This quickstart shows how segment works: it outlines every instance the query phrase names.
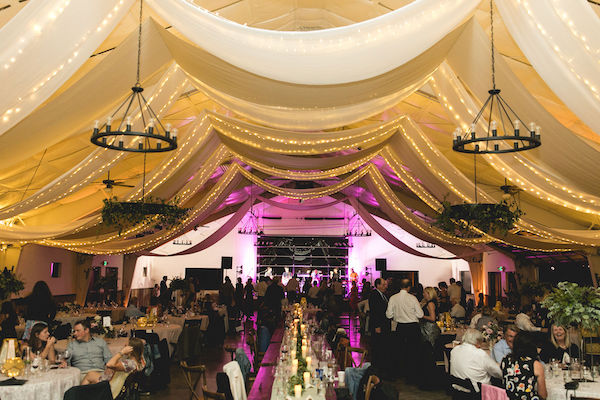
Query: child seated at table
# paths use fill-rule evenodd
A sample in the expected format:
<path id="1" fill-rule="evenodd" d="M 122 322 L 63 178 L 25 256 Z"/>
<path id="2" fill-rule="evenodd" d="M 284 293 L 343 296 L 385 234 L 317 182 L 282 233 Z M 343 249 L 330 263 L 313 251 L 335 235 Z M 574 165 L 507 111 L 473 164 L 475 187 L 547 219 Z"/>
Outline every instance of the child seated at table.
<path id="1" fill-rule="evenodd" d="M 143 357 L 144 345 L 144 341 L 138 338 L 130 338 L 127 346 L 123 347 L 123 349 L 116 354 L 107 362 L 105 371 L 101 374 L 96 371 L 91 371 L 83 378 L 82 385 L 92 384 L 104 381 L 109 381 L 113 398 L 117 396 L 123 386 L 128 375 L 133 372 L 145 369 L 145 362 Z"/>

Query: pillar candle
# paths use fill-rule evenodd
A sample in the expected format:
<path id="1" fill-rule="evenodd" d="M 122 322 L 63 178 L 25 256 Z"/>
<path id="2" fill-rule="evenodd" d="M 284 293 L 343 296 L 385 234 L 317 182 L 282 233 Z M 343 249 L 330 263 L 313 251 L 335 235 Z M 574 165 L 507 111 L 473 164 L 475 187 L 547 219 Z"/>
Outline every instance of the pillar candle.
<path id="1" fill-rule="evenodd" d="M 310 382 L 310 372 L 304 372 L 303 376 L 305 387 L 308 387 L 308 385 Z"/>
<path id="2" fill-rule="evenodd" d="M 310 369 L 311 368 L 312 358 L 309 356 L 306 357 L 307 369 Z"/>
<path id="3" fill-rule="evenodd" d="M 296 359 L 296 346 L 294 345 L 291 351 L 291 356 L 292 360 Z"/>
<path id="4" fill-rule="evenodd" d="M 301 399 L 302 388 L 303 387 L 299 384 L 296 384 L 294 388 L 295 398 L 299 399 L 300 397 Z"/>
<path id="5" fill-rule="evenodd" d="M 303 345 L 302 347 L 301 345 L 301 349 L 302 357 L 305 358 L 307 354 L 307 346 Z"/>
<path id="6" fill-rule="evenodd" d="M 298 361 L 297 359 L 293 359 L 292 362 L 292 375 L 296 375 L 298 368 Z"/>

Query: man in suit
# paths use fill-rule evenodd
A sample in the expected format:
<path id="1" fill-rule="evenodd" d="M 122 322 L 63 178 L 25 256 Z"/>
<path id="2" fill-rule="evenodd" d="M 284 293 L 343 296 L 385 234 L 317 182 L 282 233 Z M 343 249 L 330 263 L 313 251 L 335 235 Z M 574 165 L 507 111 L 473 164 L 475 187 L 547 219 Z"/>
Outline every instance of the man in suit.
<path id="1" fill-rule="evenodd" d="M 388 366 L 386 352 L 390 330 L 390 320 L 386 317 L 386 312 L 388 305 L 388 300 L 384 293 L 387 288 L 387 281 L 381 278 L 375 279 L 375 290 L 372 290 L 369 296 L 369 325 L 371 333 L 372 363 L 374 367 L 381 371 L 385 371 Z"/>

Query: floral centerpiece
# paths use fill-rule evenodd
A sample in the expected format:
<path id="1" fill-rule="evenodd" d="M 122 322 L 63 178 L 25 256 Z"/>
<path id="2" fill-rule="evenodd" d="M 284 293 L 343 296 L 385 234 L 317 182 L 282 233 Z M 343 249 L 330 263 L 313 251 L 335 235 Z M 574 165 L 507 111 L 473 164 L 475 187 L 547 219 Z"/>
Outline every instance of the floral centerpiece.
<path id="1" fill-rule="evenodd" d="M 11 294 L 16 294 L 24 289 L 24 283 L 17 275 L 14 271 L 14 267 L 10 270 L 5 267 L 3 272 L 0 275 L 0 300 L 4 300 L 9 298 Z"/>
<path id="2" fill-rule="evenodd" d="M 481 330 L 484 340 L 489 343 L 494 343 L 502 338 L 502 331 L 499 326 L 496 322 L 491 321 L 483 326 Z"/>
<path id="3" fill-rule="evenodd" d="M 102 335 L 106 338 L 116 338 L 116 332 L 113 327 L 114 326 L 108 325 L 110 326 L 104 326 L 102 322 L 102 316 L 95 316 L 93 321 L 91 323 L 90 332 L 95 334 Z"/>

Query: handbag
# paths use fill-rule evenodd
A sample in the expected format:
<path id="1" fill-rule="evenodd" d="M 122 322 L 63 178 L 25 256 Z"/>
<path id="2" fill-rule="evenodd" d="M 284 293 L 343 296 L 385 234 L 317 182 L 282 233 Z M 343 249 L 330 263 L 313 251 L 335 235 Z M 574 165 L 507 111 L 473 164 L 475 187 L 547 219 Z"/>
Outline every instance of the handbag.
<path id="1" fill-rule="evenodd" d="M 441 332 L 440 328 L 435 323 L 428 321 L 420 321 L 420 328 L 421 334 L 424 340 L 428 342 L 434 347 L 437 339 L 440 336 Z"/>

